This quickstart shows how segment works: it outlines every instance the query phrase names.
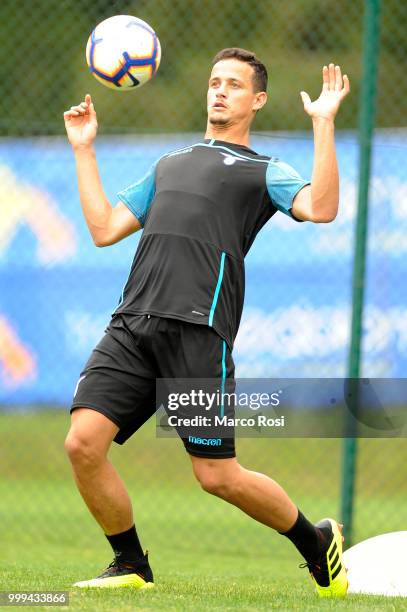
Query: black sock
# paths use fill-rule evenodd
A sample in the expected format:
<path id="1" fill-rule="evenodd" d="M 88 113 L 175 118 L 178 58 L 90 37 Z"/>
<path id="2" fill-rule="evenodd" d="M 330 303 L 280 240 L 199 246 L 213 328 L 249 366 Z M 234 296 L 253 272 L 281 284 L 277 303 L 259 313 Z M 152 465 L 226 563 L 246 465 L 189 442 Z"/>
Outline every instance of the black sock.
<path id="1" fill-rule="evenodd" d="M 316 562 L 326 548 L 327 540 L 322 529 L 315 527 L 298 509 L 298 518 L 292 527 L 286 532 L 280 533 L 290 539 L 307 562 L 312 561 Z"/>
<path id="2" fill-rule="evenodd" d="M 110 544 L 114 552 L 116 559 L 121 563 L 125 563 L 138 565 L 144 560 L 144 555 L 134 524 L 130 529 L 124 532 L 112 535 L 105 535 Z"/>

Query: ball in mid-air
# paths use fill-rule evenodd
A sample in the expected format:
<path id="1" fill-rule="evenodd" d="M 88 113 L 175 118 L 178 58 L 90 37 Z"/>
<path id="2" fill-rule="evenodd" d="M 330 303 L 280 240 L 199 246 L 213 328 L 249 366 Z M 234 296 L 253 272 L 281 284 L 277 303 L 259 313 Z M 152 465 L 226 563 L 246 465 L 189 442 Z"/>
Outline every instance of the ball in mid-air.
<path id="1" fill-rule="evenodd" d="M 86 49 L 86 58 L 90 71 L 97 80 L 112 89 L 119 91 L 130 91 L 144 84 L 153 77 L 159 66 L 161 58 L 161 48 L 159 40 L 153 29 L 145 22 L 138 18 L 126 15 L 118 15 L 109 18 L 98 24 L 89 37 Z"/>

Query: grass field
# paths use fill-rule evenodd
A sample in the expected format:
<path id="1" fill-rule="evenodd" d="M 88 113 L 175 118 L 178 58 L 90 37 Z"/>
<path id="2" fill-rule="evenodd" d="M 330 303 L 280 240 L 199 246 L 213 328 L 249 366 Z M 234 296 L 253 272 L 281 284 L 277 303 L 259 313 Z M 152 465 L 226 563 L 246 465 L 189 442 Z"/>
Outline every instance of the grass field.
<path id="1" fill-rule="evenodd" d="M 0 415 L 1 448 L 0 511 L 1 529 L 0 590 L 70 590 L 70 608 L 92 610 L 232 610 L 309 610 L 332 609 L 377 610 L 407 610 L 407 599 L 351 596 L 343 601 L 319 601 L 314 594 L 306 570 L 297 568 L 301 560 L 293 546 L 279 535 L 249 519 L 235 508 L 201 491 L 195 481 L 181 444 L 175 439 L 156 439 L 152 422 L 123 447 L 113 447 L 111 457 L 127 484 L 134 503 L 135 515 L 143 546 L 149 549 L 157 587 L 144 593 L 129 591 L 84 592 L 69 588 L 74 581 L 95 576 L 113 557 L 99 528 L 91 518 L 74 486 L 68 462 L 63 453 L 63 441 L 68 425 L 68 415 L 61 411 L 13 416 L 5 413 Z M 282 483 L 304 512 L 315 520 L 327 515 L 338 515 L 338 501 L 341 441 L 335 440 L 246 440 L 238 443 L 240 461 L 247 467 L 266 472 Z M 407 463 L 406 444 L 401 440 L 366 440 L 361 442 L 355 533 L 357 541 L 378 533 L 406 528 L 407 500 L 404 467 Z"/>

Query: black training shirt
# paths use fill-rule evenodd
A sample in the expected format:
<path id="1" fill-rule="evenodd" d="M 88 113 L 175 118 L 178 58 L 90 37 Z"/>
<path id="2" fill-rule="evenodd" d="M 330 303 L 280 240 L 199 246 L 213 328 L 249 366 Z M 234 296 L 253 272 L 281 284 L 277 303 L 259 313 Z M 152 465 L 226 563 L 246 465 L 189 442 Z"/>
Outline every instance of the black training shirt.
<path id="1" fill-rule="evenodd" d="M 279 210 L 291 216 L 292 201 L 299 190 L 307 184 L 290 166 L 274 158 L 260 155 L 247 147 L 216 140 L 207 140 L 165 155 L 158 160 L 143 178 L 117 195 L 133 213 L 144 228 L 116 313 L 151 314 L 211 326 L 232 347 L 239 326 L 244 300 L 244 259 L 261 227 Z"/>

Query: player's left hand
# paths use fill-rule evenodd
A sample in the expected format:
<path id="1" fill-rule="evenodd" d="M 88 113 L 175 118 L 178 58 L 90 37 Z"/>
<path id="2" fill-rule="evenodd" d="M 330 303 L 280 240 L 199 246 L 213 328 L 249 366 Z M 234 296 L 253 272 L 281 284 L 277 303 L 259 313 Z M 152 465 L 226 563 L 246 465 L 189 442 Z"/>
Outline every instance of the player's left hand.
<path id="1" fill-rule="evenodd" d="M 347 75 L 342 76 L 340 66 L 336 66 L 332 63 L 328 66 L 324 66 L 322 70 L 323 82 L 322 90 L 319 98 L 312 102 L 309 95 L 305 92 L 301 90 L 300 95 L 303 102 L 305 112 L 313 118 L 321 117 L 332 120 L 335 118 L 341 103 L 350 90 L 350 84 Z"/>

